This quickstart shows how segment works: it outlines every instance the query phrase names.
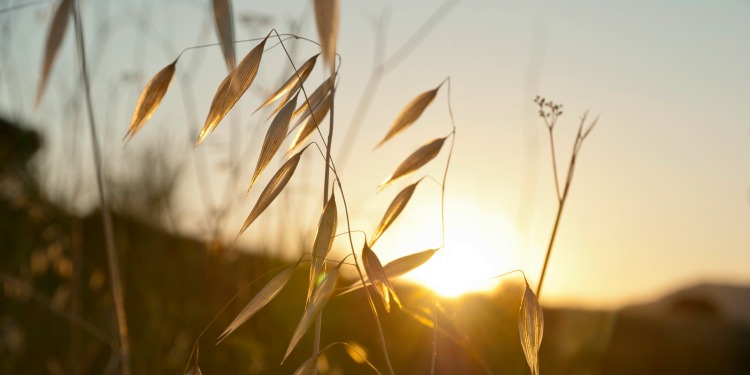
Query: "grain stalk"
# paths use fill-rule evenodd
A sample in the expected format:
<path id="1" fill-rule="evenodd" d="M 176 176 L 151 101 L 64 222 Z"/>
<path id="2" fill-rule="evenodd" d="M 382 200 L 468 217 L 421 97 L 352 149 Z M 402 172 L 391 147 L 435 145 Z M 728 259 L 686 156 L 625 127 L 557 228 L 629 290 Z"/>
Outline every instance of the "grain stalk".
<path id="1" fill-rule="evenodd" d="M 78 48 L 80 66 L 87 106 L 95 167 L 101 212 L 105 235 L 107 260 L 110 273 L 119 341 L 120 368 L 123 375 L 130 375 L 130 348 L 124 302 L 124 298 L 114 237 L 114 233 L 110 211 L 105 198 L 103 181 L 102 158 L 96 131 L 96 126 L 87 68 L 83 28 L 80 12 L 80 2 L 75 0 L 73 14 L 75 26 L 76 40 Z"/>

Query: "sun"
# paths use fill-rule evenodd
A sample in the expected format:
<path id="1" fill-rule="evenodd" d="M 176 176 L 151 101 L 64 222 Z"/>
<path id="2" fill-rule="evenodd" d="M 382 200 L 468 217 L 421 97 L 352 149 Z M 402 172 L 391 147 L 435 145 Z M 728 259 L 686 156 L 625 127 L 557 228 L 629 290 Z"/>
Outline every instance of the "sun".
<path id="1" fill-rule="evenodd" d="M 510 220 L 505 216 L 488 218 L 489 215 L 483 215 L 479 207 L 469 204 L 462 205 L 460 209 L 452 211 L 450 216 L 446 216 L 446 243 L 444 248 L 436 253 L 431 260 L 405 276 L 406 278 L 428 287 L 444 297 L 456 297 L 471 292 L 487 291 L 496 287 L 501 280 L 495 277 L 520 267 L 518 235 Z"/>

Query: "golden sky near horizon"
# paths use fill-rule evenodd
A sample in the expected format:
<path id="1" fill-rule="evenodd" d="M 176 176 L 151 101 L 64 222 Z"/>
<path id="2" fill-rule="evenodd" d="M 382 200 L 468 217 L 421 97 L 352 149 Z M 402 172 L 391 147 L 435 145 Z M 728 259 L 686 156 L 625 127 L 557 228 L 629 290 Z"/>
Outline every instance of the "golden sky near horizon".
<path id="1" fill-rule="evenodd" d="M 533 285 L 537 281 L 557 206 L 546 129 L 537 116 L 533 98 L 539 94 L 565 105 L 556 133 L 559 168 L 564 172 L 580 115 L 587 111 L 602 118 L 583 148 L 550 264 L 542 301 L 555 304 L 570 303 L 607 307 L 650 298 L 682 285 L 704 281 L 750 284 L 750 119 L 745 112 L 750 94 L 750 2 L 610 1 L 530 2 L 486 0 L 459 0 L 417 45 L 407 41 L 443 2 L 423 1 L 343 2 L 339 51 L 343 58 L 337 95 L 334 158 L 342 156 L 342 145 L 376 60 L 392 62 L 380 81 L 349 157 L 339 161 L 354 228 L 371 233 L 393 196 L 424 173 L 441 180 L 447 148 L 421 172 L 376 194 L 376 186 L 411 152 L 429 140 L 450 133 L 446 85 L 416 124 L 376 151 L 372 150 L 405 103 L 451 76 L 451 101 L 457 128 L 456 144 L 446 187 L 446 252 L 441 259 L 441 279 L 465 284 L 522 268 Z M 231 240 L 279 162 L 273 161 L 249 196 L 243 195 L 263 139 L 264 114 L 250 114 L 290 70 L 280 49 L 268 51 L 253 90 L 197 151 L 188 142 L 202 123 L 215 89 L 227 71 L 218 46 L 185 53 L 177 66 L 178 75 L 160 109 L 126 149 L 121 141 L 143 84 L 186 47 L 216 41 L 207 4 L 197 1 L 144 1 L 84 3 L 97 115 L 109 165 L 116 170 L 128 170 L 128 156 L 155 144 L 184 165 L 180 179 L 178 221 L 185 232 L 198 234 L 204 209 L 191 154 L 204 159 L 213 172 L 211 202 L 223 200 L 227 162 L 243 161 L 231 198 L 237 201 L 223 231 Z M 89 136 L 71 123 L 69 98 L 76 92 L 77 76 L 73 37 L 68 35 L 56 63 L 45 100 L 35 113 L 33 107 L 50 7 L 41 5 L 1 15 L 0 111 L 42 130 L 50 140 L 47 152 L 53 159 L 70 156 L 71 133 Z M 270 251 L 291 255 L 301 236 L 311 241 L 321 211 L 321 159 L 312 152 L 305 157 L 284 201 L 270 206 L 269 213 L 242 236 L 241 244 L 270 247 Z M 440 186 L 424 179 L 401 217 L 373 248 L 384 262 L 440 244 Z M 291 20 L 303 20 L 298 34 L 317 39 L 308 1 L 234 2 L 237 39 L 265 36 L 271 26 L 289 33 Z M 245 14 L 269 16 L 273 23 L 249 28 L 241 20 Z M 301 63 L 317 51 L 314 45 L 298 41 L 295 60 Z M 383 18 L 384 53 L 376 57 L 376 22 Z M 94 182 L 85 150 L 74 154 L 80 158 L 90 188 Z M 320 63 L 307 85 L 311 91 L 324 76 Z M 47 182 L 65 180 L 67 170 L 54 170 Z M 255 43 L 238 43 L 237 56 L 244 56 Z M 340 255 L 346 251 L 346 241 L 335 242 Z"/>

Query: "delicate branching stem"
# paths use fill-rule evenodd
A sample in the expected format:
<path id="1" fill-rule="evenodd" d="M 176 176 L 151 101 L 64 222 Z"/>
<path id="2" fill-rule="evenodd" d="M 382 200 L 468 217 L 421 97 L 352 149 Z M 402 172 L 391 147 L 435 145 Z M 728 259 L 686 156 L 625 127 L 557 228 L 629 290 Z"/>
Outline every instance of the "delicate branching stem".
<path id="1" fill-rule="evenodd" d="M 118 330 L 121 375 L 130 375 L 130 349 L 123 294 L 119 269 L 119 263 L 115 246 L 114 233 L 111 216 L 104 192 L 102 158 L 96 131 L 96 125 L 91 96 L 86 60 L 83 26 L 80 13 L 80 2 L 75 0 L 74 15 L 74 20 L 81 72 L 87 105 L 94 160 L 102 219 L 105 233 L 106 251 L 115 308 L 115 314 Z"/>
<path id="2" fill-rule="evenodd" d="M 548 244 L 539 281 L 536 290 L 536 296 L 539 298 L 545 278 L 548 265 L 558 230 L 563 210 L 569 194 L 575 170 L 577 159 L 584 140 L 595 126 L 599 118 L 592 121 L 584 131 L 586 125 L 587 113 L 582 116 L 572 150 L 564 186 L 560 189 L 559 176 L 556 160 L 556 151 L 554 145 L 553 131 L 559 117 L 562 113 L 562 106 L 554 103 L 543 98 L 538 97 L 534 100 L 539 106 L 539 115 L 544 121 L 548 129 L 552 158 L 555 187 L 558 203 L 557 212 Z"/>

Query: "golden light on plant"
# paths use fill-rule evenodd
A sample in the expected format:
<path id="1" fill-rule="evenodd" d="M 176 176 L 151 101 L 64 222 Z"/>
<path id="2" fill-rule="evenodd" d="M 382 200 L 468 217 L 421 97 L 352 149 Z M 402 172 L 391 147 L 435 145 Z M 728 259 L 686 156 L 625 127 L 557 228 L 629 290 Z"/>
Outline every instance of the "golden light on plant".
<path id="1" fill-rule="evenodd" d="M 446 246 L 436 253 L 434 258 L 404 277 L 429 287 L 443 297 L 457 297 L 466 293 L 490 291 L 500 283 L 501 278 L 492 278 L 507 272 L 519 268 L 519 245 L 518 236 L 511 220 L 503 215 L 500 221 L 496 218 L 491 221 L 481 219 L 485 217 L 478 206 L 468 202 L 446 216 Z"/>

